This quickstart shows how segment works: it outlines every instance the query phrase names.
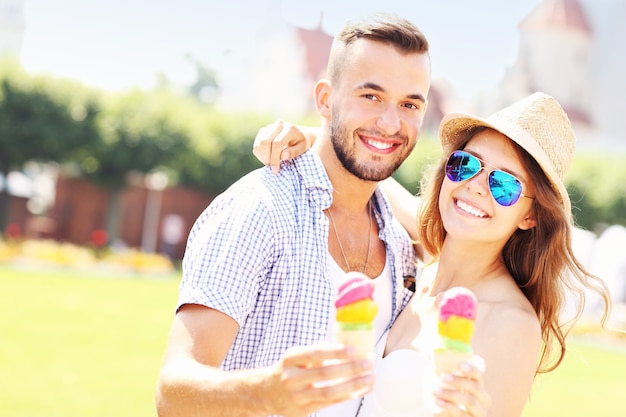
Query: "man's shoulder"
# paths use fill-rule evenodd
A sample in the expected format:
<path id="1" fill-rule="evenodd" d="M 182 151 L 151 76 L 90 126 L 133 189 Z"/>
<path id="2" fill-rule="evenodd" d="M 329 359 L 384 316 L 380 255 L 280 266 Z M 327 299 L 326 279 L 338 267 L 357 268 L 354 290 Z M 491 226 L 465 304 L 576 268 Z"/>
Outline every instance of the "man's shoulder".
<path id="1" fill-rule="evenodd" d="M 308 152 L 293 160 L 283 162 L 280 170 L 275 175 L 269 167 L 262 167 L 254 170 L 243 176 L 215 198 L 208 208 L 209 212 L 219 212 L 226 210 L 231 213 L 235 212 L 249 216 L 254 212 L 253 217 L 277 215 L 290 217 L 294 213 L 301 210 L 310 210 L 311 207 L 322 206 L 332 198 L 332 185 L 329 180 L 319 157 L 315 154 Z M 307 201 L 314 201 L 320 204 L 302 204 Z"/>
<path id="2" fill-rule="evenodd" d="M 331 195 L 333 188 L 324 167 L 318 155 L 310 150 L 292 160 L 282 162 L 279 172 L 275 174 L 267 167 L 260 172 L 259 180 L 264 187 L 271 188 L 274 193 L 273 195 L 281 199 L 304 194 L 310 195 L 319 193 Z"/>
<path id="3" fill-rule="evenodd" d="M 215 199 L 215 203 L 231 205 L 235 204 L 242 208 L 261 205 L 269 209 L 278 208 L 283 210 L 291 206 L 296 206 L 302 201 L 311 198 L 310 194 L 315 193 L 320 189 L 326 188 L 329 195 L 332 191 L 332 186 L 324 184 L 324 178 L 314 175 L 317 171 L 313 170 L 313 173 L 306 169 L 310 166 L 310 161 L 295 161 L 294 163 L 284 164 L 276 175 L 269 167 L 262 167 L 250 172 L 238 180 Z"/>

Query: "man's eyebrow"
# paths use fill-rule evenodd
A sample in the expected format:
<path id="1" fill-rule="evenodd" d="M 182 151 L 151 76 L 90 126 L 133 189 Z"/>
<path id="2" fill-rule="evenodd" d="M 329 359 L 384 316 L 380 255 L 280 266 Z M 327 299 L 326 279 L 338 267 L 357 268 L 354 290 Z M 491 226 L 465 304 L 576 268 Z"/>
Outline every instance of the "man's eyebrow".
<path id="1" fill-rule="evenodd" d="M 421 94 L 412 94 L 406 97 L 412 100 L 416 100 L 420 101 L 424 103 L 426 103 L 426 98 Z"/>
<path id="2" fill-rule="evenodd" d="M 356 90 L 357 89 L 369 89 L 378 91 L 383 92 L 385 92 L 385 89 L 381 86 L 377 84 L 371 82 L 367 82 L 357 86 Z"/>
<path id="3" fill-rule="evenodd" d="M 368 89 L 377 91 L 381 92 L 385 92 L 386 90 L 381 86 L 377 84 L 370 82 L 366 82 L 356 87 L 357 91 L 359 89 Z M 420 101 L 424 103 L 426 102 L 426 98 L 421 94 L 411 94 L 406 97 L 411 100 L 416 100 Z"/>

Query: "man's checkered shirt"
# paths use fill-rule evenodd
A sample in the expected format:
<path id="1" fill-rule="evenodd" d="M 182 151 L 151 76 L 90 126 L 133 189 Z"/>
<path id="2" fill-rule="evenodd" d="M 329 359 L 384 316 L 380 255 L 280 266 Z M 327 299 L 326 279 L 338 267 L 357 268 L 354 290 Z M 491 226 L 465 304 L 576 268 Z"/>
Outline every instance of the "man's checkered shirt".
<path id="1" fill-rule="evenodd" d="M 284 351 L 295 345 L 308 345 L 324 339 L 336 290 L 327 275 L 328 237 L 329 221 L 322 211 L 330 206 L 332 199 L 332 186 L 318 156 L 311 151 L 284 164 L 277 176 L 267 167 L 254 171 L 241 179 L 213 201 L 197 220 L 190 233 L 183 262 L 183 275 L 180 288 L 178 307 L 186 303 L 199 304 L 219 310 L 236 320 L 240 328 L 233 345 L 222 364 L 222 368 L 228 370 L 268 366 L 276 362 Z M 394 279 L 394 291 L 392 322 L 409 298 L 403 284 L 403 277 L 416 275 L 415 255 L 408 235 L 396 220 L 392 221 L 389 203 L 378 189 L 373 199 L 381 239 L 385 244 Z"/>

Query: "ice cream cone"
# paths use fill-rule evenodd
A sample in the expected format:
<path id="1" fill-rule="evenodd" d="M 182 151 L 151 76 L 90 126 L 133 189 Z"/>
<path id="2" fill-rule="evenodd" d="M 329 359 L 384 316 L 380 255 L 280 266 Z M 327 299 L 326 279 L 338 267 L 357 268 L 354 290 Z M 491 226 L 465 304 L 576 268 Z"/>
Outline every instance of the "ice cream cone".
<path id="1" fill-rule="evenodd" d="M 433 353 L 433 357 L 436 375 L 440 375 L 443 373 L 453 373 L 457 372 L 459 367 L 462 363 L 470 361 L 473 356 L 473 353 L 461 352 L 457 352 L 450 350 L 438 350 Z"/>
<path id="2" fill-rule="evenodd" d="M 335 332 L 335 340 L 340 343 L 356 347 L 358 356 L 366 357 L 374 351 L 375 339 L 374 328 L 370 329 L 361 329 L 347 330 L 337 329 Z"/>
<path id="3" fill-rule="evenodd" d="M 373 300 L 374 285 L 372 281 L 363 274 L 353 271 L 348 273 L 346 279 L 338 288 L 338 295 L 335 302 L 336 314 L 336 327 L 334 335 L 337 342 L 356 347 L 359 355 L 365 357 L 369 355 L 374 351 L 375 337 L 373 322 L 379 308 Z"/>
<path id="4" fill-rule="evenodd" d="M 433 353 L 434 366 L 437 374 L 457 372 L 460 364 L 471 360 L 474 355 L 471 344 L 471 340 L 474 330 L 476 316 L 477 302 L 475 295 L 468 289 L 460 287 L 456 287 L 448 290 L 443 294 L 438 303 L 439 311 L 438 331 L 440 338 L 441 346 L 436 348 Z"/>

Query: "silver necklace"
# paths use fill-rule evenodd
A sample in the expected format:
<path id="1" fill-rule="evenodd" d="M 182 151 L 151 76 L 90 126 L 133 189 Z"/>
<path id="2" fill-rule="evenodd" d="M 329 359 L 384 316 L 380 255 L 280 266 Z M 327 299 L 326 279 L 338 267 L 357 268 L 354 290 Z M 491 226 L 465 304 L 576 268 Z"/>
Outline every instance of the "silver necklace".
<path id="1" fill-rule="evenodd" d="M 327 209 L 327 210 L 331 224 L 343 258 L 347 268 L 350 273 L 351 269 L 347 259 L 346 255 L 340 240 L 330 208 Z M 372 216 L 371 201 L 368 201 L 369 223 L 368 236 L 367 253 L 363 270 L 364 275 L 368 265 L 370 254 L 371 234 L 372 220 Z"/>

